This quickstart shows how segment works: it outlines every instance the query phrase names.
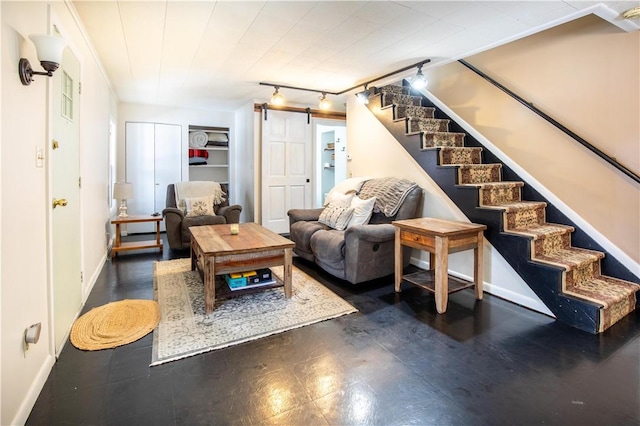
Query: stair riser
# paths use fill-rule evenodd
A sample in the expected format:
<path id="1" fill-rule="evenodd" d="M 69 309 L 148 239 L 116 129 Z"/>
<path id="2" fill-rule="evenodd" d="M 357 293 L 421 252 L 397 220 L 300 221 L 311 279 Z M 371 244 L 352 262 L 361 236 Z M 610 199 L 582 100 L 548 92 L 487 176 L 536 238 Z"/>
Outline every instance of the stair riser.
<path id="1" fill-rule="evenodd" d="M 423 136 L 423 148 L 446 147 L 462 147 L 464 144 L 464 135 L 455 133 L 425 133 Z"/>
<path id="2" fill-rule="evenodd" d="M 543 206 L 538 208 L 526 209 L 518 209 L 517 211 L 504 213 L 505 219 L 505 230 L 529 227 L 531 226 L 543 224 L 545 221 L 545 210 Z"/>
<path id="3" fill-rule="evenodd" d="M 521 187 L 499 187 L 497 188 L 479 188 L 480 196 L 480 204 L 483 206 L 492 206 L 514 202 L 521 201 Z"/>
<path id="4" fill-rule="evenodd" d="M 532 244 L 533 246 L 532 253 L 534 253 L 534 257 L 538 257 L 552 253 L 561 249 L 570 247 L 571 243 L 571 237 L 569 231 L 565 234 L 553 235 L 533 241 Z"/>
<path id="5" fill-rule="evenodd" d="M 387 106 L 395 104 L 415 106 L 421 106 L 421 97 L 402 94 L 388 93 L 383 93 L 382 100 L 382 107 Z"/>
<path id="6" fill-rule="evenodd" d="M 424 119 L 433 119 L 435 115 L 435 108 L 423 107 L 416 106 L 410 105 L 395 105 L 395 119 L 407 118 L 408 117 Z"/>
<path id="7" fill-rule="evenodd" d="M 449 125 L 449 120 L 429 119 L 417 119 L 419 120 L 410 119 L 408 123 L 408 132 L 412 133 L 415 132 L 447 132 Z"/>
<path id="8" fill-rule="evenodd" d="M 440 151 L 440 165 L 476 164 L 480 164 L 482 161 L 481 157 L 482 151 L 481 149 L 467 148 L 442 148 Z"/>
<path id="9" fill-rule="evenodd" d="M 473 184 L 499 182 L 501 181 L 501 165 L 493 165 L 488 167 L 485 166 L 481 167 L 460 167 L 458 171 L 459 179 L 459 183 L 464 184 Z"/>

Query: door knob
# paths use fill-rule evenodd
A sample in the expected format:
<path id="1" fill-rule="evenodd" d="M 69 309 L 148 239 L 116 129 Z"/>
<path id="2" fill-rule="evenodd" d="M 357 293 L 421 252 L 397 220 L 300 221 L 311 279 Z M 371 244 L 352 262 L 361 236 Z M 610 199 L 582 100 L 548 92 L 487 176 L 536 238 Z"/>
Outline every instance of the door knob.
<path id="1" fill-rule="evenodd" d="M 53 198 L 52 204 L 54 209 L 58 206 L 65 207 L 63 206 L 67 206 L 68 203 L 66 199 L 59 199 Z"/>

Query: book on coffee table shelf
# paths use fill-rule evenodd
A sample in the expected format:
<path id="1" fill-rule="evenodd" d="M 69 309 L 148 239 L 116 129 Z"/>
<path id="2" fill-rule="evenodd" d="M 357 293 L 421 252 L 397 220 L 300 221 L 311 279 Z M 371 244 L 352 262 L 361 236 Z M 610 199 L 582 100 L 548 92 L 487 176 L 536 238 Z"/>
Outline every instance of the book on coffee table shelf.
<path id="1" fill-rule="evenodd" d="M 248 271 L 240 273 L 225 274 L 224 277 L 226 282 L 231 290 L 238 290 L 263 286 L 276 284 L 276 280 L 272 276 L 270 269 L 266 268 L 255 271 Z"/>

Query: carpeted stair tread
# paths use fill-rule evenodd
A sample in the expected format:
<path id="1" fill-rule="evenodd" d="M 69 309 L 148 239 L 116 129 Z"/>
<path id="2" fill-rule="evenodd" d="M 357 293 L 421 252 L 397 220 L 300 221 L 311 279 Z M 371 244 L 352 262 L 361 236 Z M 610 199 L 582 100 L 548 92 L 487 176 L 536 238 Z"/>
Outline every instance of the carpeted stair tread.
<path id="1" fill-rule="evenodd" d="M 411 96 L 411 87 L 391 85 L 376 89 L 381 93 L 380 101 L 383 108 L 393 104 L 393 119 L 406 119 L 406 135 L 420 134 L 422 150 L 438 149 L 438 166 L 451 166 L 457 168 L 458 186 L 476 187 L 479 192 L 479 208 L 502 210 L 502 232 L 530 240 L 530 251 L 525 254 L 532 262 L 557 266 L 563 271 L 558 277 L 562 288 L 550 291 L 554 294 L 562 293 L 600 305 L 595 333 L 602 332 L 635 309 L 637 294 L 640 290 L 640 285 L 600 274 L 600 262 L 605 253 L 571 246 L 571 236 L 575 229 L 571 226 L 546 222 L 546 202 L 521 200 L 524 182 L 502 181 L 502 164 L 482 164 L 483 147 L 464 147 L 466 133 L 448 132 L 450 119 L 435 119 L 435 108 L 421 106 L 421 96 Z M 593 322 L 597 319 L 590 317 Z"/>
<path id="2" fill-rule="evenodd" d="M 582 281 L 573 286 L 563 289 L 563 293 L 600 304 L 604 307 L 599 311 L 598 332 L 602 332 L 623 318 L 635 309 L 637 294 L 640 289 L 638 285 L 611 277 L 599 275 Z"/>
<path id="3" fill-rule="evenodd" d="M 603 253 L 591 250 L 573 247 L 557 250 L 551 253 L 539 255 L 534 257 L 533 260 L 561 267 L 568 271 L 572 269 L 578 268 L 587 263 L 597 262 L 604 257 Z"/>
<path id="4" fill-rule="evenodd" d="M 493 183 L 501 181 L 501 174 L 502 164 L 476 164 L 472 165 L 460 165 L 458 168 L 458 184 L 472 184 Z"/>
<path id="5" fill-rule="evenodd" d="M 408 123 L 408 128 L 407 132 L 448 132 L 450 120 L 445 119 L 427 118 L 409 118 Z"/>
<path id="6" fill-rule="evenodd" d="M 526 209 L 531 209 L 543 207 L 543 209 L 547 205 L 545 202 L 531 201 L 517 201 L 519 202 L 508 203 L 496 205 L 486 206 L 484 207 L 489 208 L 501 209 L 507 212 L 515 212 L 519 210 Z"/>
<path id="7" fill-rule="evenodd" d="M 548 223 L 538 225 L 529 227 L 517 230 L 511 230 L 507 232 L 530 237 L 535 240 L 536 239 L 543 238 L 552 235 L 563 234 L 568 232 L 570 233 L 576 230 L 571 226 L 558 224 Z"/>
<path id="8" fill-rule="evenodd" d="M 441 147 L 439 153 L 439 164 L 442 165 L 480 164 L 482 160 L 481 156 L 482 152 L 482 148 L 476 147 Z"/>
<path id="9" fill-rule="evenodd" d="M 462 147 L 464 144 L 464 139 L 466 135 L 464 133 L 444 132 L 423 132 L 423 142 L 422 149 L 437 147 Z"/>

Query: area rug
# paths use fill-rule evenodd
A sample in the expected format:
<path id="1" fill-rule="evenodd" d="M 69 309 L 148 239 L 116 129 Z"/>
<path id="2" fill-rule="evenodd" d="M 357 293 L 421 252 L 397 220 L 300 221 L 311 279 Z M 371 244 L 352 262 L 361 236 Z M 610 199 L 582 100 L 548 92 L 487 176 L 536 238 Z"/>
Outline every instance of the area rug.
<path id="1" fill-rule="evenodd" d="M 160 317 L 159 305 L 155 301 L 147 300 L 127 300 L 113 302 L 92 309 L 77 319 L 72 326 L 70 337 L 72 344 L 79 349 L 92 351 L 113 348 L 133 342 L 143 337 L 152 331 L 158 324 Z"/>
<path id="2" fill-rule="evenodd" d="M 292 283 L 293 291 L 292 299 L 285 298 L 283 288 L 276 288 L 216 301 L 214 310 L 210 315 L 205 315 L 203 283 L 199 273 L 190 270 L 190 259 L 169 260 L 154 263 L 154 282 L 155 298 L 160 306 L 161 320 L 153 335 L 152 366 L 223 348 L 356 312 L 355 308 L 334 293 L 294 266 Z M 273 267 L 272 274 L 282 277 L 283 267 Z"/>

